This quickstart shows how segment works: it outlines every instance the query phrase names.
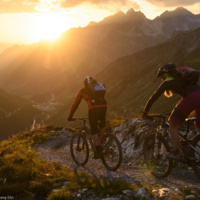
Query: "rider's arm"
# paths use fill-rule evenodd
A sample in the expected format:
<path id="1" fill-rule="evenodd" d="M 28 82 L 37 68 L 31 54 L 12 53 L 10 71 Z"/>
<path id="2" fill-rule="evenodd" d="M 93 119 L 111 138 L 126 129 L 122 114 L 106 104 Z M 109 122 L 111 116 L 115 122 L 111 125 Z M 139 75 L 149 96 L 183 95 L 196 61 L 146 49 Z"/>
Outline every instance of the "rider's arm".
<path id="1" fill-rule="evenodd" d="M 157 89 L 149 99 L 145 107 L 143 112 L 146 113 L 148 113 L 151 107 L 155 101 L 159 98 L 161 94 L 163 94 L 165 90 L 170 90 L 171 88 L 171 84 L 168 83 L 171 81 L 164 81 Z"/>
<path id="2" fill-rule="evenodd" d="M 68 118 L 72 118 L 73 116 L 73 115 L 77 109 L 82 99 L 82 90 L 80 90 L 77 95 L 74 102 L 73 103 L 71 108 L 70 111 Z"/>

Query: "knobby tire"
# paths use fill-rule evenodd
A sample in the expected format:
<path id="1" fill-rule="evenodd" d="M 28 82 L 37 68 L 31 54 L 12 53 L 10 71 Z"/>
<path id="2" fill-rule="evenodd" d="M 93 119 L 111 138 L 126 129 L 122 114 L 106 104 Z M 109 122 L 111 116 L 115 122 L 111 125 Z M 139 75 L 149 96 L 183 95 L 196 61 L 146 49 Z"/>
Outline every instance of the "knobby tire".
<path id="1" fill-rule="evenodd" d="M 151 173 L 153 175 L 156 177 L 161 178 L 163 178 L 169 175 L 171 171 L 173 166 L 173 162 L 170 160 L 166 158 L 166 153 L 171 151 L 167 142 L 163 137 L 159 135 L 157 136 L 158 142 L 158 143 L 157 147 L 155 147 L 155 137 L 156 135 L 154 131 L 152 131 L 146 135 L 144 142 L 143 149 L 144 160 L 148 169 Z M 155 152 L 155 148 L 156 148 L 157 148 L 157 152 Z"/>
<path id="2" fill-rule="evenodd" d="M 103 148 L 102 159 L 101 157 L 102 162 L 107 169 L 111 171 L 115 171 L 116 170 L 120 167 L 122 159 L 122 150 L 121 145 L 117 137 L 114 135 L 110 133 L 106 133 L 103 137 L 101 141 L 102 145 L 104 149 Z"/>
<path id="3" fill-rule="evenodd" d="M 193 140 L 192 142 L 192 146 L 196 149 L 194 151 L 191 147 L 190 157 L 192 161 L 190 161 L 191 165 L 193 169 L 193 170 L 198 178 L 199 180 L 200 178 L 200 135 L 196 135 Z"/>
<path id="4" fill-rule="evenodd" d="M 72 158 L 75 163 L 80 166 L 84 166 L 88 161 L 89 155 L 89 148 L 88 143 L 84 135 L 80 133 L 74 133 L 72 136 L 70 143 L 70 149 Z"/>

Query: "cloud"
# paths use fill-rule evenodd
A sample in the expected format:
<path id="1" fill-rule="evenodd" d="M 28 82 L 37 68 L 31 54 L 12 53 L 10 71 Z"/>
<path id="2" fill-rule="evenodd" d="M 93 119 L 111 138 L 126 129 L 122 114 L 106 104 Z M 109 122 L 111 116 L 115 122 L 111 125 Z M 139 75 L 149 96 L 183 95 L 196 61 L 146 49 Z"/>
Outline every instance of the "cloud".
<path id="1" fill-rule="evenodd" d="M 196 3 L 199 3 L 199 0 L 146 0 L 146 1 L 156 5 L 159 6 L 187 6 L 192 5 Z"/>
<path id="2" fill-rule="evenodd" d="M 37 0 L 16 0 L 18 1 L 14 0 L 1 0 L 0 3 L 0 12 L 1 14 L 6 13 L 15 13 L 28 12 L 32 12 L 36 11 L 35 8 L 35 6 L 41 1 Z"/>
<path id="3" fill-rule="evenodd" d="M 112 9 L 110 5 L 114 5 L 112 4 L 118 5 L 118 7 L 123 6 L 127 6 L 131 7 L 135 9 L 139 9 L 139 5 L 135 2 L 132 0 L 16 0 L 0 0 L 0 12 L 1 14 L 6 13 L 30 13 L 39 11 L 52 10 L 50 9 L 55 10 L 70 8 L 86 3 L 89 3 L 95 6 L 101 6 L 101 8 L 107 8 Z"/>
<path id="4" fill-rule="evenodd" d="M 66 8 L 72 7 L 76 6 L 80 4 L 87 3 L 98 5 L 103 4 L 112 4 L 110 3 L 121 4 L 123 6 L 128 4 L 133 1 L 125 0 L 60 0 L 61 4 L 61 7 Z"/>

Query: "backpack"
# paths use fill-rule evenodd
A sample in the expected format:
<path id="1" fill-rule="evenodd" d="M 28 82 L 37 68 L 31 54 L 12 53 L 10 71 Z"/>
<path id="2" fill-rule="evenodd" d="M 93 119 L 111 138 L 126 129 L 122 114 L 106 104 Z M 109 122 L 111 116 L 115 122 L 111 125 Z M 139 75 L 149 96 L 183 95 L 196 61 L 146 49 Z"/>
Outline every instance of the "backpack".
<path id="1" fill-rule="evenodd" d="M 104 84 L 95 80 L 96 79 L 90 78 L 90 81 L 88 83 L 88 87 L 91 93 L 94 98 L 103 98 L 105 96 L 106 92 L 106 88 Z"/>
<path id="2" fill-rule="evenodd" d="M 198 70 L 187 67 L 182 67 L 184 68 L 178 68 L 176 69 L 180 76 L 182 80 L 183 80 L 189 84 L 194 84 L 198 82 L 199 76 L 199 72 Z"/>

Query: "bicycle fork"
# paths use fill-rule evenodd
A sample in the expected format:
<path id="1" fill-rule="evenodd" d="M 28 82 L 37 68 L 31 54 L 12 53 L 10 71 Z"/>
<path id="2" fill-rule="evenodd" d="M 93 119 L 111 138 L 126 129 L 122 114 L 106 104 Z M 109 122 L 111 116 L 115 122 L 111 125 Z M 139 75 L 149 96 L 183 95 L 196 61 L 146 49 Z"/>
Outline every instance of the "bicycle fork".
<path id="1" fill-rule="evenodd" d="M 83 142 L 81 147 L 80 137 L 81 139 L 81 137 L 80 134 L 78 138 L 76 150 L 79 152 L 84 149 L 84 142 Z"/>
<path id="2" fill-rule="evenodd" d="M 155 134 L 154 149 L 154 157 L 157 157 L 164 154 L 164 145 L 161 143 L 159 143 L 158 134 L 158 133 Z"/>
<path id="3" fill-rule="evenodd" d="M 153 152 L 155 158 L 156 156 L 157 158 L 158 153 L 159 155 L 158 148 L 158 143 L 157 134 L 155 135 L 154 148 L 154 154 Z"/>

